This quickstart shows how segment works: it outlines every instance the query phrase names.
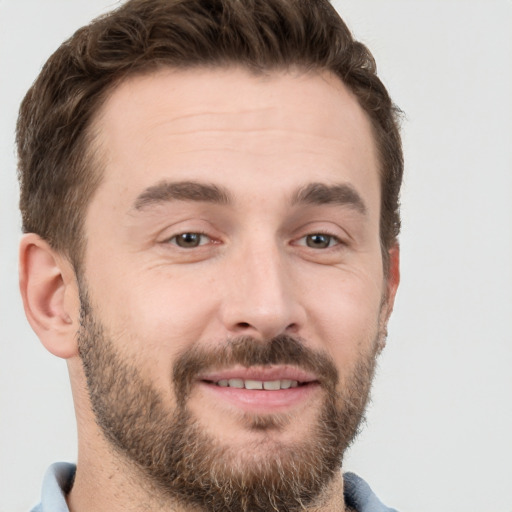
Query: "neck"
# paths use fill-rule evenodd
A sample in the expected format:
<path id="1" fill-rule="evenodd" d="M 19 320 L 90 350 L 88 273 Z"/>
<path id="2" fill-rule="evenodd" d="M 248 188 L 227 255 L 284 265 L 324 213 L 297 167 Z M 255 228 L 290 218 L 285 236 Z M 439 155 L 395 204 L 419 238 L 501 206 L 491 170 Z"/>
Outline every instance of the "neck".
<path id="1" fill-rule="evenodd" d="M 86 456 L 79 454 L 76 473 L 73 486 L 67 497 L 67 503 L 70 512 L 94 512 L 100 510 L 107 510 L 111 512 L 143 512 L 147 511 L 156 512 L 201 512 L 196 508 L 187 508 L 174 501 L 154 486 L 148 480 L 137 468 L 116 454 L 109 447 L 108 454 L 104 451 L 101 457 L 91 457 L 89 452 Z"/>

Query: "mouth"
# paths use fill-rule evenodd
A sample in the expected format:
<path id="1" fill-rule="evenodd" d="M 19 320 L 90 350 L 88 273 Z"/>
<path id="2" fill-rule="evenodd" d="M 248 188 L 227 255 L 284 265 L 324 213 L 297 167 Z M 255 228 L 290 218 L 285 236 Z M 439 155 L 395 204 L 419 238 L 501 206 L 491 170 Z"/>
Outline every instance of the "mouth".
<path id="1" fill-rule="evenodd" d="M 265 413 L 272 413 L 296 407 L 310 399 L 312 393 L 320 389 L 320 382 L 316 376 L 296 368 L 288 367 L 273 367 L 269 368 L 235 368 L 212 373 L 200 377 L 199 383 L 206 392 L 214 395 L 218 404 L 219 399 L 246 412 Z"/>
<path id="2" fill-rule="evenodd" d="M 304 382 L 299 382 L 295 380 L 284 379 L 280 380 L 269 380 L 265 381 L 248 379 L 235 378 L 231 379 L 223 379 L 212 383 L 220 387 L 228 387 L 240 389 L 256 390 L 275 391 L 286 389 L 295 388 L 309 384 Z"/>

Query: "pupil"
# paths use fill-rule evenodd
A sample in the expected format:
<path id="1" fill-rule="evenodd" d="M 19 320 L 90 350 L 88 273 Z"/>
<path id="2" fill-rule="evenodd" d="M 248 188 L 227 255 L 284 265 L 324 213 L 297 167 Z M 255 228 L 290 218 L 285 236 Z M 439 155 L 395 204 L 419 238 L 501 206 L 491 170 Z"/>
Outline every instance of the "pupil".
<path id="1" fill-rule="evenodd" d="M 307 240 L 307 244 L 309 247 L 318 248 L 325 248 L 329 246 L 330 238 L 330 236 L 326 235 L 318 234 L 314 234 L 316 235 L 310 235 Z"/>
<path id="2" fill-rule="evenodd" d="M 185 233 L 181 235 L 180 235 L 178 239 L 178 243 L 183 247 L 194 247 L 198 246 L 200 240 L 200 236 L 198 234 L 194 233 Z"/>

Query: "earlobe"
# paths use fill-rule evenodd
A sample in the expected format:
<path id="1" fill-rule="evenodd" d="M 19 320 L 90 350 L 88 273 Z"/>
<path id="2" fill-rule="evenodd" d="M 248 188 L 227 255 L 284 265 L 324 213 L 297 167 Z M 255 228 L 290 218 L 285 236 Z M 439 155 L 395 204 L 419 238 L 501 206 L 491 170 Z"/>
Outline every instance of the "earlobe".
<path id="1" fill-rule="evenodd" d="M 45 347 L 55 355 L 66 359 L 77 355 L 78 351 L 76 340 L 76 333 L 78 329 L 79 302 L 75 274 L 72 266 L 68 260 L 50 247 L 48 243 L 32 232 L 24 235 L 20 244 L 19 261 L 19 273 L 20 289 L 27 319 Z"/>

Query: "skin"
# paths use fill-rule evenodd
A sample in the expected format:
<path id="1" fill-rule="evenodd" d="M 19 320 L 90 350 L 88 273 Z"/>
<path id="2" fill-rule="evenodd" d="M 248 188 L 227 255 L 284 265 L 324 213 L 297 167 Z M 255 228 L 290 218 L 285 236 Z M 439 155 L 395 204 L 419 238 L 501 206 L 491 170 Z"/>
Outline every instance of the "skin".
<path id="1" fill-rule="evenodd" d="M 104 177 L 88 208 L 85 223 L 87 243 L 83 269 L 91 304 L 123 359 L 132 362 L 161 395 L 169 409 L 176 406 L 171 379 L 173 361 L 192 346 L 220 346 L 227 338 L 246 335 L 262 342 L 280 334 L 298 335 L 308 347 L 332 357 L 340 376 L 339 387 L 361 357 L 372 352 L 388 320 L 399 281 L 397 245 L 390 249 L 390 269 L 384 274 L 379 236 L 380 194 L 377 156 L 369 119 L 340 80 L 326 73 L 276 72 L 258 77 L 240 69 L 167 71 L 129 78 L 113 91 L 94 122 L 97 155 L 104 164 Z M 76 341 L 79 318 L 78 282 L 69 261 L 32 233 L 22 240 L 20 261 L 22 294 L 28 318 L 48 350 L 68 360 L 78 422 L 79 452 L 76 481 L 68 499 L 71 511 L 108 510 L 158 510 L 170 508 L 138 483 L 136 470 L 111 448 L 94 422 Z M 270 443 L 301 441 L 319 413 L 322 389 L 318 386 L 277 400 L 269 394 L 230 393 L 198 381 L 191 390 L 187 405 L 201 427 L 220 442 L 242 449 L 250 457 L 263 437 Z M 328 202 L 300 200 L 300 190 L 317 183 L 356 193 L 349 201 L 346 196 Z M 216 187 L 224 193 L 222 201 L 176 195 L 174 186 L 185 181 Z M 286 418 L 283 428 L 266 434 L 246 428 L 241 413 L 257 416 L 271 414 Z M 317 510 L 341 510 L 342 476 L 329 484 Z M 179 247 L 178 234 L 202 233 L 198 247 Z M 315 234 L 324 234 L 328 247 L 309 247 Z M 273 367 L 270 381 L 298 369 Z M 245 369 L 216 369 L 216 378 L 234 371 L 244 374 Z"/>

